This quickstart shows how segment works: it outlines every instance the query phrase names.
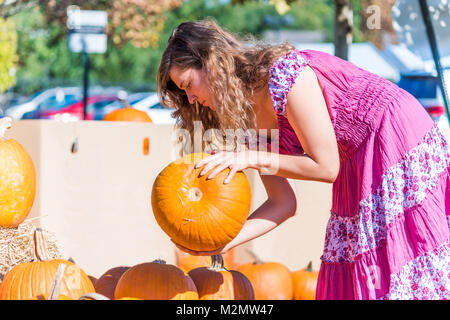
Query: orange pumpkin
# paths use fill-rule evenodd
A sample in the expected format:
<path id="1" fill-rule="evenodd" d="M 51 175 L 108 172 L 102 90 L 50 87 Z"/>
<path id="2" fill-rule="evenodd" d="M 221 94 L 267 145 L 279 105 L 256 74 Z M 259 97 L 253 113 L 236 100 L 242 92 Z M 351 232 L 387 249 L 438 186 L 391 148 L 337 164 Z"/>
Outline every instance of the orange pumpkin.
<path id="1" fill-rule="evenodd" d="M 212 263 L 211 267 L 202 267 L 191 270 L 188 274 L 192 279 L 196 286 L 200 300 L 255 300 L 254 291 L 252 285 L 245 275 L 238 271 L 234 270 L 230 270 L 224 269 L 223 258 L 220 254 L 211 256 Z"/>
<path id="2" fill-rule="evenodd" d="M 28 215 L 32 207 L 35 198 L 36 188 L 36 177 L 35 168 L 32 159 L 22 145 L 14 139 L 4 139 L 5 131 L 11 127 L 11 118 L 5 117 L 0 120 L 0 203 L 1 207 L 0 214 L 0 226 L 5 228 L 16 227 L 23 222 Z"/>
<path id="3" fill-rule="evenodd" d="M 315 300 L 317 282 L 319 273 L 312 270 L 312 262 L 310 262 L 306 268 L 292 272 L 292 276 L 294 288 L 294 297 L 293 295 L 294 300 Z"/>
<path id="4" fill-rule="evenodd" d="M 291 277 L 291 273 L 287 267 L 281 263 L 275 262 L 264 262 L 262 261 L 252 253 L 254 257 L 255 261 L 251 263 L 247 263 L 239 266 L 237 270 L 244 274 L 251 282 L 255 293 L 255 300 L 292 300 L 293 294 L 293 282 Z"/>
<path id="5" fill-rule="evenodd" d="M 48 295 L 40 295 L 32 299 L 35 300 L 53 300 L 51 299 L 50 299 Z M 57 299 L 55 300 L 74 300 L 71 298 L 63 295 L 59 295 Z"/>
<path id="6" fill-rule="evenodd" d="M 100 276 L 97 280 L 94 285 L 96 293 L 99 293 L 109 298 L 110 299 L 114 299 L 114 295 L 115 289 L 120 278 L 130 267 L 126 266 L 118 266 L 108 270 Z"/>
<path id="7" fill-rule="evenodd" d="M 195 256 L 185 252 L 177 249 L 177 266 L 181 269 L 186 272 L 196 268 L 209 266 L 211 262 L 211 256 Z M 224 267 L 227 269 L 236 269 L 237 265 L 234 260 L 234 248 L 222 255 L 224 263 Z"/>
<path id="8" fill-rule="evenodd" d="M 140 122 L 153 122 L 149 115 L 144 111 L 140 110 L 130 107 L 124 107 L 126 108 L 122 108 L 114 110 L 105 115 L 103 119 L 105 121 L 119 121 Z"/>
<path id="9" fill-rule="evenodd" d="M 191 278 L 180 269 L 173 265 L 167 264 L 164 261 L 156 260 L 157 261 L 138 264 L 128 269 L 119 280 L 116 287 L 114 297 L 117 300 L 125 297 L 138 298 L 146 300 L 198 300 L 198 294 L 194 283 Z"/>
<path id="10" fill-rule="evenodd" d="M 249 213 L 251 202 L 251 192 L 248 180 L 243 172 L 237 172 L 228 184 L 223 183 L 230 169 L 225 169 L 212 179 L 207 179 L 208 174 L 198 177 L 202 168 L 195 169 L 195 163 L 210 155 L 203 153 L 193 153 L 172 162 L 161 171 L 154 182 L 152 190 L 152 206 L 155 219 L 164 232 L 176 243 L 184 247 L 197 251 L 208 251 L 215 250 L 224 246 L 236 236 L 243 226 Z"/>
<path id="11" fill-rule="evenodd" d="M 77 299 L 85 293 L 95 292 L 93 284 L 85 272 L 75 264 L 66 260 L 58 259 L 48 260 L 48 253 L 46 247 L 45 237 L 40 229 L 36 229 L 35 234 L 35 249 L 38 261 L 19 264 L 13 267 L 5 276 L 1 284 L 0 295 L 0 300 L 29 300 L 49 297 L 60 264 L 65 264 L 65 269 L 61 280 L 59 292 L 62 296 L 72 299 Z"/>
<path id="12" fill-rule="evenodd" d="M 51 289 L 49 294 L 40 295 L 36 297 L 36 300 L 72 300 L 71 298 L 60 294 L 61 282 L 65 272 L 66 264 L 61 263 L 58 267 L 54 282 Z"/>

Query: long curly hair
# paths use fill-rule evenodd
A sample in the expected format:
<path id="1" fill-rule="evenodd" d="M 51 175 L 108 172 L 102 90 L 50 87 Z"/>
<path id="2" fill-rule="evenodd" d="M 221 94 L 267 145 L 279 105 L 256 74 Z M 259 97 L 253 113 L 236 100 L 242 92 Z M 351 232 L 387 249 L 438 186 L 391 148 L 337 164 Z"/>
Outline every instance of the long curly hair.
<path id="1" fill-rule="evenodd" d="M 201 121 L 202 130 L 213 129 L 224 138 L 227 129 L 238 130 L 256 129 L 256 120 L 251 96 L 268 85 L 269 71 L 275 60 L 295 48 L 287 43 L 272 45 L 257 41 L 249 35 L 244 39 L 222 28 L 212 19 L 198 21 L 184 22 L 174 29 L 162 57 L 158 72 L 157 89 L 163 105 L 175 108 L 173 115 L 176 119 L 177 126 L 188 131 L 193 139 L 195 121 Z M 202 69 L 206 72 L 206 78 L 210 91 L 213 95 L 215 110 L 205 107 L 199 107 L 198 103 L 190 104 L 187 96 L 184 90 L 179 89 L 171 79 L 169 73 L 172 66 L 176 66 L 184 70 L 189 68 Z"/>

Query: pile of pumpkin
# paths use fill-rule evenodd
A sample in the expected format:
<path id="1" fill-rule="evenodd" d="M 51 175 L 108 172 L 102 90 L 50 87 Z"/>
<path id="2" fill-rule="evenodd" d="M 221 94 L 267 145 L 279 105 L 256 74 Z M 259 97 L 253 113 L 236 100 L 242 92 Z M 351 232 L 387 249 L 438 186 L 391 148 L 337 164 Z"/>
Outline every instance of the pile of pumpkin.
<path id="1" fill-rule="evenodd" d="M 36 228 L 34 236 L 35 261 L 20 263 L 10 269 L 0 283 L 0 300 L 40 299 L 249 299 L 314 299 L 317 274 L 308 268 L 291 273 L 282 263 L 257 261 L 238 266 L 234 264 L 232 251 L 222 257 L 218 255 L 207 258 L 178 254 L 177 266 L 158 261 L 143 263 L 129 267 L 116 267 L 106 271 L 99 279 L 91 277 L 73 261 L 50 258 L 46 239 L 41 229 Z M 194 165 L 208 154 L 191 154 L 169 164 L 156 178 L 152 191 L 152 207 L 156 221 L 174 242 L 192 250 L 205 251 L 216 250 L 231 241 L 240 231 L 248 216 L 251 198 L 249 183 L 244 173 L 238 171 L 228 184 L 223 184 L 228 170 L 223 171 L 213 179 L 206 179 L 207 175 L 199 176 L 199 170 Z M 0 173 L 4 179 L 0 184 L 0 201 L 2 208 L 0 215 L 0 228 L 15 228 L 21 224 L 30 211 L 34 200 L 36 183 L 35 171 L 32 160 L 24 148 L 15 139 L 4 139 L 4 131 L 11 126 L 11 121 L 5 118 L 0 120 Z M 212 259 L 212 264 L 208 266 L 204 259 Z M 187 260 L 194 260 L 194 264 L 189 264 Z"/>
<path id="2" fill-rule="evenodd" d="M 317 273 L 308 268 L 292 272 L 283 264 L 276 262 L 262 262 L 258 260 L 252 263 L 246 263 L 239 266 L 233 260 L 233 249 L 225 254 L 210 257 L 200 256 L 192 256 L 186 253 L 178 252 L 177 266 L 168 264 L 161 260 L 138 264 L 134 266 L 120 266 L 109 269 L 97 279 L 89 275 L 73 261 L 61 259 L 50 259 L 48 256 L 46 240 L 42 230 L 38 228 L 35 232 L 34 240 L 37 260 L 16 265 L 7 273 L 0 285 L 0 300 L 71 300 L 75 299 L 114 300 L 267 300 L 314 300 L 317 277 Z M 230 270 L 224 266 L 235 267 L 238 270 Z M 208 259 L 212 260 L 212 265 L 206 266 Z"/>

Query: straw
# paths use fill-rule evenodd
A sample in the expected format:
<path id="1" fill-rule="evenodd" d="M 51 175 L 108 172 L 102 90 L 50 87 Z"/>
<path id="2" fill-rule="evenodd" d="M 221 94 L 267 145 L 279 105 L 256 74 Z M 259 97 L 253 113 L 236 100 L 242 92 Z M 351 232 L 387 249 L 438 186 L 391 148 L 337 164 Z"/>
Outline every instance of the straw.
<path id="1" fill-rule="evenodd" d="M 5 276 L 14 266 L 23 263 L 36 261 L 33 236 L 37 227 L 32 222 L 33 220 L 41 218 L 41 217 L 27 219 L 16 228 L 8 228 L 0 227 L 0 283 Z M 44 229 L 43 231 L 47 239 L 48 252 L 51 259 L 63 259 L 54 234 Z"/>

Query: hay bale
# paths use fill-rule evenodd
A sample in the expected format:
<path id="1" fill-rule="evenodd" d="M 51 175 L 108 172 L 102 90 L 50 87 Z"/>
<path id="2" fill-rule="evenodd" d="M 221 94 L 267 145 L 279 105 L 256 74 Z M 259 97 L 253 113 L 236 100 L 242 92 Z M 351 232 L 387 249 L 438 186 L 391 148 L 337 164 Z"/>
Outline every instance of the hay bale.
<path id="1" fill-rule="evenodd" d="M 34 233 L 37 227 L 30 220 L 26 220 L 15 228 L 6 228 L 0 227 L 0 283 L 7 272 L 15 266 L 21 263 L 36 261 L 36 258 L 34 244 Z M 62 258 L 57 242 L 56 242 L 54 234 L 46 230 L 42 230 L 47 239 L 47 247 L 50 258 L 53 259 Z"/>

